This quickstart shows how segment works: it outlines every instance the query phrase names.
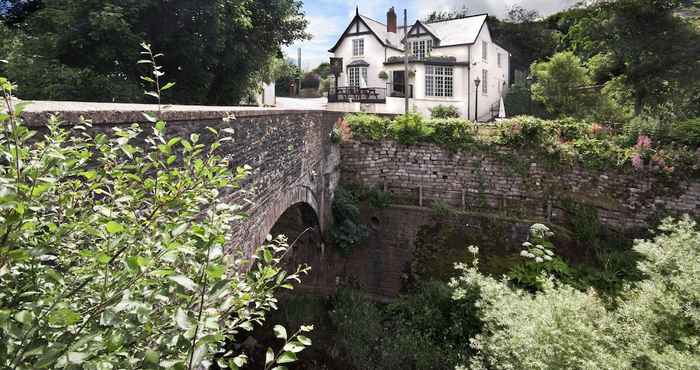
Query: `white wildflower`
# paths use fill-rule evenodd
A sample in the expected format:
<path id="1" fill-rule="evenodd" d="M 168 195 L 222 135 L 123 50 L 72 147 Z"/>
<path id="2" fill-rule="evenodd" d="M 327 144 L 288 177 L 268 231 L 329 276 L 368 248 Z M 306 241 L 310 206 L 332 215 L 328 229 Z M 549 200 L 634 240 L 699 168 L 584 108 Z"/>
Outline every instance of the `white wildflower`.
<path id="1" fill-rule="evenodd" d="M 538 263 L 542 263 L 544 261 L 542 257 L 536 257 L 535 260 Z"/>
<path id="2" fill-rule="evenodd" d="M 545 259 L 543 260 L 550 261 L 552 260 L 552 257 L 551 257 L 547 255 L 547 256 L 542 257 Z"/>

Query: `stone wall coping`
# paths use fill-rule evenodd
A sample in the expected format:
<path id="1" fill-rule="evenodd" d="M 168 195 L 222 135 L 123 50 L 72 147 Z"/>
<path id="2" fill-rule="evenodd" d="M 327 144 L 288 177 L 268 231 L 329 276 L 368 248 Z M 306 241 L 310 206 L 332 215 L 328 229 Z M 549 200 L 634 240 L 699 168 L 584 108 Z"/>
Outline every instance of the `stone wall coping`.
<path id="1" fill-rule="evenodd" d="M 142 113 L 147 112 L 152 113 L 157 111 L 157 105 L 151 104 L 103 103 L 60 101 L 31 101 L 21 116 L 28 126 L 44 126 L 50 114 L 57 114 L 66 122 L 79 122 L 81 116 L 91 120 L 93 124 L 127 124 L 146 121 Z M 163 105 L 163 119 L 170 122 L 185 121 L 196 121 L 219 120 L 232 114 L 238 117 L 247 117 L 302 114 L 325 111 L 321 110 L 271 108 L 263 107 L 219 106 L 186 105 Z"/>

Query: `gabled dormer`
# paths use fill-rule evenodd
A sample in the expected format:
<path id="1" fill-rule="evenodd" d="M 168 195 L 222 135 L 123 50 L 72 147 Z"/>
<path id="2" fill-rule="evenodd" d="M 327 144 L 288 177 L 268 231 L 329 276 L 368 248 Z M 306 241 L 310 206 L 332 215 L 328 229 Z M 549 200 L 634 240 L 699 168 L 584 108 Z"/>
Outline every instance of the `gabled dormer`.
<path id="1" fill-rule="evenodd" d="M 392 7 L 387 15 L 388 23 L 387 25 L 358 13 L 360 9 L 356 9 L 356 13 L 349 25 L 340 37 L 336 44 L 328 51 L 334 53 L 342 43 L 344 39 L 348 37 L 369 36 L 377 40 L 382 46 L 396 50 L 402 51 L 401 36 L 398 36 L 397 29 L 396 15 Z"/>
<path id="2" fill-rule="evenodd" d="M 440 40 L 430 28 L 429 26 L 420 21 L 416 21 L 407 33 L 405 38 L 402 39 L 402 43 L 407 42 L 410 54 L 419 59 L 424 59 L 430 56 L 434 47 L 438 47 L 440 44 Z"/>

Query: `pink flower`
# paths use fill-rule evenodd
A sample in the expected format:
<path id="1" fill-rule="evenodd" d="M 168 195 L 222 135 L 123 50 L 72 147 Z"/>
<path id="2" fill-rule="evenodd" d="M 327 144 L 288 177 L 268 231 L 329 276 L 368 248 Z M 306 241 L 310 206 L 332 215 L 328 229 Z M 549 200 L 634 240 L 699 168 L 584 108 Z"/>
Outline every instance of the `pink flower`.
<path id="1" fill-rule="evenodd" d="M 636 147 L 639 149 L 650 149 L 652 145 L 652 139 L 645 135 L 640 135 L 637 142 Z"/>
<path id="2" fill-rule="evenodd" d="M 642 169 L 643 165 L 642 159 L 640 155 L 641 154 L 636 153 L 636 154 L 632 156 L 632 165 L 637 169 Z"/>

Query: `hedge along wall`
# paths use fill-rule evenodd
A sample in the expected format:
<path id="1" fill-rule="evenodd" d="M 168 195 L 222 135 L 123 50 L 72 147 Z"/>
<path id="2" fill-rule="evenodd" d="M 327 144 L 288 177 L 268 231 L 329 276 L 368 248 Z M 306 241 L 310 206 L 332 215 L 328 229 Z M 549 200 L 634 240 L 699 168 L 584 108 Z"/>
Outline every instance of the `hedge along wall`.
<path id="1" fill-rule="evenodd" d="M 596 208 L 601 224 L 609 229 L 627 231 L 652 226 L 663 216 L 689 214 L 694 217 L 700 215 L 700 179 L 665 178 L 641 172 L 603 172 L 562 165 L 555 165 L 534 155 L 507 148 L 454 152 L 429 144 L 407 146 L 391 141 L 376 142 L 368 141 L 347 141 L 341 145 L 341 181 L 382 188 L 392 193 L 396 204 L 429 206 L 438 200 L 455 208 L 496 213 L 563 224 L 567 219 L 567 205 L 573 202 Z"/>

